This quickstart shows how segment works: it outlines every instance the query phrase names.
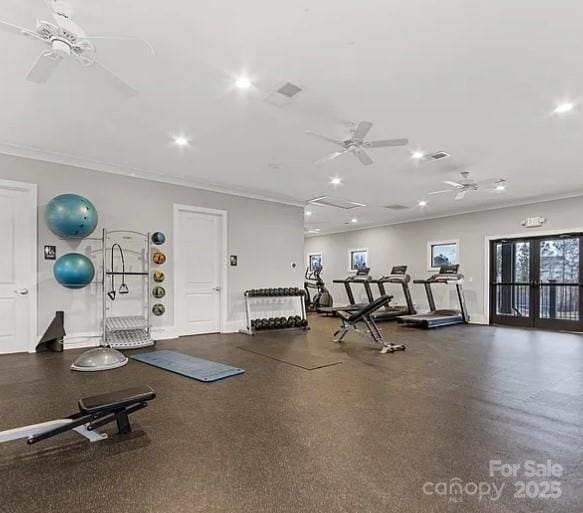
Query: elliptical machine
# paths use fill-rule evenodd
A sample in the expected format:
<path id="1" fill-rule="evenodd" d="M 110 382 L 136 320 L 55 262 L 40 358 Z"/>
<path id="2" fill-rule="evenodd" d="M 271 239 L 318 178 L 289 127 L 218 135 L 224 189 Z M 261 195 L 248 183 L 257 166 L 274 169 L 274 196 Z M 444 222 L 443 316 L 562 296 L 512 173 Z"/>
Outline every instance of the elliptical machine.
<path id="1" fill-rule="evenodd" d="M 321 307 L 328 308 L 333 307 L 333 300 L 332 296 L 326 287 L 324 281 L 321 277 L 322 267 L 318 266 L 312 270 L 308 267 L 306 268 L 305 277 L 304 288 L 306 292 L 305 299 L 306 311 L 315 312 L 319 312 Z M 312 298 L 310 290 L 315 291 Z"/>

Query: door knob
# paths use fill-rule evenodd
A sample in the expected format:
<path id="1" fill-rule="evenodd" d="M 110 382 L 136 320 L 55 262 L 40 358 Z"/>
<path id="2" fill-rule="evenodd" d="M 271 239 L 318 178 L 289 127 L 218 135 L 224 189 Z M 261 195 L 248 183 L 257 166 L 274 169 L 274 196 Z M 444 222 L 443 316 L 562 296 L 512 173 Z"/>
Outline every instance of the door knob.
<path id="1" fill-rule="evenodd" d="M 222 291 L 221 290 L 221 287 L 220 286 L 216 286 L 215 288 L 214 286 L 214 290 L 218 292 Z"/>
<path id="2" fill-rule="evenodd" d="M 24 295 L 28 295 L 29 292 L 28 289 L 24 288 L 23 289 L 15 290 L 14 293 L 24 296 Z"/>

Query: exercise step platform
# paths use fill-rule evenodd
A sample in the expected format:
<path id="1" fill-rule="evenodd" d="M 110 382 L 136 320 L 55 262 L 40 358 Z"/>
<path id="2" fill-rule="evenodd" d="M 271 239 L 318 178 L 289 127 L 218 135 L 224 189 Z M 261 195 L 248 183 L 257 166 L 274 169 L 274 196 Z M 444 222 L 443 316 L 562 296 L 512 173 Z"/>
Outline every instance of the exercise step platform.
<path id="1" fill-rule="evenodd" d="M 146 407 L 148 402 L 154 399 L 156 395 L 153 389 L 146 385 L 98 395 L 79 400 L 79 411 L 65 418 L 0 432 L 0 443 L 25 438 L 28 444 L 33 444 L 60 434 L 73 430 L 93 443 L 107 438 L 107 434 L 96 431 L 97 428 L 116 422 L 120 435 L 132 432 L 129 415 Z"/>

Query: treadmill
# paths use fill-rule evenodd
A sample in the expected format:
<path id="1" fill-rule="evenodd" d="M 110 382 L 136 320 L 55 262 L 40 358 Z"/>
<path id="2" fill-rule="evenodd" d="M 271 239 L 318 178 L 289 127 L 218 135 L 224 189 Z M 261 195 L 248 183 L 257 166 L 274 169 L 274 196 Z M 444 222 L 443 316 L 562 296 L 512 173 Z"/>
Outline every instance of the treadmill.
<path id="1" fill-rule="evenodd" d="M 401 285 L 405 301 L 405 305 L 392 305 L 389 303 L 372 314 L 373 319 L 378 322 L 394 320 L 401 316 L 413 315 L 416 314 L 409 286 L 411 278 L 407 272 L 407 266 L 403 265 L 399 266 L 394 266 L 388 276 L 383 276 L 377 279 L 370 280 L 369 282 L 377 285 L 380 297 L 388 295 L 386 291 L 385 284 L 390 284 Z"/>
<path id="2" fill-rule="evenodd" d="M 350 275 L 346 278 L 333 280 L 333 283 L 340 283 L 344 285 L 346 294 L 349 301 L 348 305 L 328 307 L 321 307 L 318 311 L 318 313 L 335 315 L 339 311 L 354 311 L 362 309 L 365 306 L 373 301 L 372 293 L 368 285 L 371 278 L 369 274 L 370 270 L 369 268 L 362 268 L 357 270 L 356 275 Z M 368 303 L 357 303 L 354 296 L 354 292 L 350 286 L 355 283 L 364 284 L 368 300 L 369 299 Z"/>
<path id="3" fill-rule="evenodd" d="M 414 280 L 414 283 L 424 285 L 430 309 L 428 313 L 422 313 L 414 315 L 406 315 L 398 318 L 399 322 L 409 325 L 428 329 L 464 323 L 467 324 L 469 319 L 462 286 L 464 277 L 459 271 L 459 264 L 454 265 L 445 265 L 441 267 L 438 273 L 425 280 Z M 431 286 L 435 284 L 451 284 L 455 285 L 460 308 L 459 310 L 445 309 L 438 309 L 437 310 Z"/>

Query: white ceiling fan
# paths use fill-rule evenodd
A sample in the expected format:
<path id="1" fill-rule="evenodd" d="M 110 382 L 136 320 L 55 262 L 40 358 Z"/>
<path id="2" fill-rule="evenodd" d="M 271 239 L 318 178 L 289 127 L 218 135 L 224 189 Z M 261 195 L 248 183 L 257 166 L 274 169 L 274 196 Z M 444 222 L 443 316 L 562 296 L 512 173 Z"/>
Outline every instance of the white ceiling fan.
<path id="1" fill-rule="evenodd" d="M 318 164 L 334 159 L 348 153 L 354 154 L 363 165 L 370 165 L 374 162 L 365 150 L 372 148 L 403 146 L 408 144 L 408 139 L 395 139 L 371 141 L 365 141 L 364 139 L 373 126 L 372 122 L 366 121 L 362 121 L 352 128 L 348 137 L 342 140 L 331 138 L 312 131 L 306 131 L 306 134 L 333 143 L 343 148 L 315 162 Z"/>
<path id="2" fill-rule="evenodd" d="M 63 58 L 73 58 L 83 67 L 92 67 L 100 72 L 111 83 L 114 88 L 122 94 L 129 97 L 137 95 L 138 91 L 97 61 L 94 56 L 96 50 L 91 41 L 101 39 L 138 41 L 148 46 L 153 53 L 153 49 L 149 43 L 141 39 L 121 36 L 87 36 L 82 28 L 77 25 L 72 19 L 73 11 L 69 4 L 62 0 L 43 0 L 51 11 L 54 22 L 38 21 L 34 30 L 9 23 L 4 21 L 0 21 L 0 29 L 13 34 L 26 36 L 43 42 L 47 48 L 43 51 L 26 76 L 27 80 L 41 84 L 47 82 Z"/>
<path id="3" fill-rule="evenodd" d="M 492 192 L 503 192 L 506 188 L 506 180 L 502 179 L 490 179 L 477 182 L 473 179 L 469 177 L 469 172 L 465 171 L 460 173 L 461 178 L 457 182 L 451 181 L 444 181 L 444 183 L 451 186 L 451 188 L 437 191 L 429 192 L 428 195 L 432 195 L 452 192 L 456 193 L 454 199 L 459 200 L 463 199 L 468 192 L 474 192 L 480 190 L 484 190 Z"/>

